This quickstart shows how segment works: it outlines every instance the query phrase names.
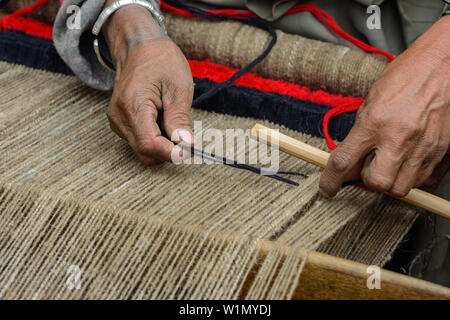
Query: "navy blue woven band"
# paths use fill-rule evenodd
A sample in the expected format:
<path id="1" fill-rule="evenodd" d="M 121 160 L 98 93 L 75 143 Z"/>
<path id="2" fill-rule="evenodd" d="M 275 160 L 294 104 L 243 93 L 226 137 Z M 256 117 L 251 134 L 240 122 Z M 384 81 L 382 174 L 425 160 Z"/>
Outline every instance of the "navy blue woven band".
<path id="1" fill-rule="evenodd" d="M 4 7 L 7 3 L 9 0 L 0 0 L 0 8 Z"/>

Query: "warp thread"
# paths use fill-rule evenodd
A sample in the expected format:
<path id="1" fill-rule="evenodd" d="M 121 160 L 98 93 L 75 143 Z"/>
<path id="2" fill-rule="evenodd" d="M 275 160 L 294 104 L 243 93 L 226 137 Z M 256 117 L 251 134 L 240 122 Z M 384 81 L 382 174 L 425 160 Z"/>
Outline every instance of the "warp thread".
<path id="1" fill-rule="evenodd" d="M 107 95 L 88 89 L 73 77 L 52 74 L 34 69 L 0 63 L 2 98 L 1 111 L 6 113 L 3 124 L 1 151 L 4 157 L 0 163 L 0 210 L 2 214 L 2 253 L 0 282 L 9 283 L 2 298 L 129 298 L 231 299 L 236 297 L 262 299 L 288 299 L 297 285 L 304 259 L 299 249 L 315 250 L 330 240 L 332 252 L 342 252 L 336 256 L 346 257 L 350 248 L 353 260 L 380 265 L 384 263 L 415 217 L 415 210 L 389 199 L 355 188 L 345 188 L 336 199 L 324 202 L 316 198 L 319 169 L 281 153 L 281 159 L 288 170 L 304 172 L 310 175 L 295 189 L 280 183 L 267 184 L 253 174 L 206 166 L 194 176 L 191 171 L 168 164 L 163 169 L 140 167 L 125 142 L 118 140 L 104 120 L 104 109 L 108 101 Z M 214 128 L 223 129 L 231 127 L 247 128 L 253 120 L 222 115 L 193 109 L 193 119 L 206 119 Z M 83 281 L 80 290 L 65 290 L 66 270 L 71 265 L 79 265 L 83 272 Z M 257 260 L 258 248 L 253 244 L 259 239 L 271 239 L 275 234 L 277 245 L 264 260 Z M 261 264 L 250 289 L 243 292 L 249 273 Z M 324 146 L 323 140 L 303 135 L 302 139 L 318 147 Z M 376 217 L 376 221 L 366 233 L 358 227 L 368 221 L 367 217 Z M 291 255 L 285 257 L 280 249 L 287 244 L 293 248 Z M 343 244 L 336 243 L 334 235 L 338 232 L 345 238 Z M 17 86 L 28 89 L 25 95 L 17 96 Z M 361 242 L 354 238 L 364 232 Z M 24 182 L 8 184 L 11 179 Z M 382 201 L 374 209 L 378 198 Z M 35 182 L 25 182 L 34 177 Z"/>

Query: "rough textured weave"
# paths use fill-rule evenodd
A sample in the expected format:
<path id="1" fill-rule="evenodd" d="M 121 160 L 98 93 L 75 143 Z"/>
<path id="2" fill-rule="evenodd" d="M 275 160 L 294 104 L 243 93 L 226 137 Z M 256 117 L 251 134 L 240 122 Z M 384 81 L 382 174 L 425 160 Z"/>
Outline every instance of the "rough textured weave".
<path id="1" fill-rule="evenodd" d="M 285 80 L 307 86 L 313 89 L 321 89 L 333 93 L 356 96 L 365 97 L 388 63 L 387 58 L 374 54 L 369 54 L 353 49 L 320 41 L 308 39 L 300 36 L 277 31 L 278 37 L 278 43 L 268 57 L 256 67 L 253 71 L 265 77 Z M 262 52 L 270 40 L 269 34 L 262 30 L 236 22 L 211 22 L 200 19 L 184 18 L 164 11 L 169 36 L 181 47 L 187 58 L 198 60 L 210 58 L 213 62 L 241 69 Z M 55 0 L 45 5 L 37 11 L 38 17 L 44 20 L 53 22 L 60 2 Z M 34 1 L 28 0 L 10 1 L 7 8 L 11 10 L 16 10 Z"/>
<path id="2" fill-rule="evenodd" d="M 307 86 L 312 89 L 321 89 L 328 92 L 354 96 L 365 97 L 388 63 L 385 57 L 375 54 L 370 54 L 349 48 L 285 33 L 277 30 L 278 42 L 267 57 L 251 71 L 268 78 L 285 80 Z M 237 68 L 242 68 L 263 52 L 270 39 L 270 35 L 265 31 L 237 22 L 212 22 L 196 19 L 180 17 L 169 13 L 165 13 L 167 28 L 169 35 L 181 48 L 188 58 L 199 60 L 210 58 L 213 62 Z"/>
<path id="3" fill-rule="evenodd" d="M 338 255 L 367 263 L 384 263 L 416 217 L 416 211 L 410 207 L 354 187 L 345 188 L 335 199 L 325 202 L 318 197 L 319 168 L 284 154 L 280 154 L 280 170 L 308 173 L 309 179 L 298 178 L 299 188 L 250 173 L 219 165 L 180 165 L 167 164 L 149 168 L 141 166 L 126 143 L 111 132 L 104 113 L 109 99 L 107 94 L 88 89 L 74 77 L 39 71 L 2 62 L 0 66 L 0 153 L 2 157 L 0 164 L 0 292 L 1 298 L 89 298 L 234 299 L 242 296 L 244 284 L 251 270 L 258 266 L 258 273 L 244 298 L 290 298 L 297 284 L 308 251 L 323 248 Z M 256 120 L 193 110 L 193 120 L 204 120 L 204 128 L 250 128 Z M 77 266 L 82 270 L 80 290 L 70 290 L 67 286 L 69 266 Z M 272 239 L 275 245 L 263 262 L 258 261 L 259 239 Z M 283 132 L 319 147 L 324 147 L 323 140 L 283 128 Z M 360 225 L 371 225 L 360 232 L 347 232 L 353 238 L 339 244 L 332 241 L 342 239 L 342 229 L 358 229 Z M 339 248 L 353 242 L 355 249 Z M 288 245 L 293 246 L 287 255 L 283 248 Z M 391 219 L 381 219 L 384 213 L 390 213 Z"/>

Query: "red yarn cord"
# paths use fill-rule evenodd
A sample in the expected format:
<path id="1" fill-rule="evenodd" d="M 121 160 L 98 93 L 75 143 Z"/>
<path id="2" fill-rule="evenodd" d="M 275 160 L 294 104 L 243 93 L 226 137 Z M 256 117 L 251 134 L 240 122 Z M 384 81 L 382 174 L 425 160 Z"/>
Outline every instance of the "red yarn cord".
<path id="1" fill-rule="evenodd" d="M 313 5 L 306 4 L 302 5 L 297 5 L 286 13 L 290 14 L 302 11 L 306 11 L 310 12 L 315 16 L 334 32 L 341 37 L 353 43 L 366 52 L 378 53 L 387 57 L 391 61 L 395 59 L 395 57 L 384 51 L 373 47 L 353 37 L 341 29 L 333 19 L 325 12 L 321 9 Z M 329 110 L 325 115 L 323 121 L 323 134 L 329 149 L 333 150 L 338 147 L 329 134 L 329 123 L 330 119 L 344 113 L 351 112 L 359 109 L 360 105 L 356 106 L 348 105 L 343 105 Z"/>
<path id="2" fill-rule="evenodd" d="M 30 13 L 37 9 L 39 7 L 47 3 L 47 0 L 37 0 L 34 4 L 23 8 L 16 11 L 8 16 L 9 17 L 15 17 L 24 15 L 28 13 Z"/>
<path id="3" fill-rule="evenodd" d="M 52 26 L 42 22 L 29 18 L 23 18 L 22 16 L 33 11 L 47 2 L 47 0 L 38 0 L 34 4 L 19 10 L 1 19 L 0 20 L 0 30 L 14 29 L 20 31 L 44 38 L 48 39 L 52 39 Z"/>
<path id="4" fill-rule="evenodd" d="M 327 145 L 329 149 L 333 150 L 338 147 L 337 146 L 329 134 L 329 120 L 332 118 L 344 113 L 350 112 L 358 110 L 362 103 L 361 104 L 355 105 L 342 105 L 338 107 L 330 109 L 325 115 L 323 121 L 323 132 Z"/>
<path id="5" fill-rule="evenodd" d="M 256 14 L 251 11 L 247 10 L 222 9 L 218 10 L 208 10 L 207 12 L 211 14 L 212 15 L 216 14 L 227 15 L 233 16 L 234 15 L 244 16 L 245 15 L 253 17 L 258 17 Z M 189 11 L 188 10 L 172 6 L 161 0 L 160 5 L 161 9 L 166 10 L 164 11 L 169 11 L 178 15 L 187 17 L 196 18 L 198 17 L 196 16 Z"/>
<path id="6" fill-rule="evenodd" d="M 233 82 L 237 85 L 255 89 L 266 92 L 275 92 L 283 95 L 287 95 L 297 99 L 310 101 L 329 106 L 335 109 L 341 106 L 347 106 L 350 108 L 358 108 L 365 99 L 350 96 L 334 95 L 321 90 L 313 91 L 306 87 L 302 86 L 282 80 L 267 79 L 252 73 L 247 73 Z M 188 60 L 192 73 L 195 78 L 207 79 L 219 83 L 225 81 L 231 77 L 237 70 L 221 65 L 213 63 L 209 60 L 202 61 Z"/>
<path id="7" fill-rule="evenodd" d="M 333 18 L 328 14 L 317 6 L 309 4 L 301 4 L 293 7 L 282 16 L 286 16 L 305 11 L 310 12 L 335 33 L 344 39 L 354 44 L 363 50 L 369 52 L 378 53 L 384 55 L 391 61 L 395 58 L 387 52 L 371 46 L 359 40 L 342 30 Z M 251 11 L 247 10 L 242 10 L 224 9 L 222 10 L 212 10 L 206 11 L 211 14 L 237 15 L 241 16 L 246 15 L 253 17 L 257 17 L 257 15 Z M 168 4 L 161 0 L 161 8 L 164 10 L 169 11 L 181 16 L 190 17 L 197 17 L 187 10 L 175 7 Z"/>
<path id="8" fill-rule="evenodd" d="M 317 6 L 309 4 L 302 4 L 295 6 L 285 13 L 285 15 L 293 14 L 299 12 L 306 11 L 311 13 L 323 23 L 331 30 L 342 38 L 351 42 L 363 50 L 367 52 L 378 53 L 383 55 L 387 57 L 391 61 L 396 58 L 389 53 L 379 49 L 371 46 L 359 40 L 342 30 L 333 18 L 328 14 Z"/>

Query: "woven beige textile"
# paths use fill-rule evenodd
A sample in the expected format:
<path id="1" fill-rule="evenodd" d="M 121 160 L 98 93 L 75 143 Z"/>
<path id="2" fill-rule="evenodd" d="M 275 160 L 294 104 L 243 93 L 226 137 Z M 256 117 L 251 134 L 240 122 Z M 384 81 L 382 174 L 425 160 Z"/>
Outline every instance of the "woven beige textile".
<path id="1" fill-rule="evenodd" d="M 308 250 L 319 250 L 366 263 L 384 264 L 416 217 L 416 209 L 354 187 L 345 188 L 335 199 L 324 201 L 317 195 L 320 169 L 285 154 L 280 153 L 280 170 L 306 173 L 310 178 L 294 178 L 301 185 L 296 187 L 248 172 L 220 165 L 176 165 L 168 163 L 148 169 L 139 163 L 126 143 L 111 132 L 105 114 L 109 99 L 109 95 L 87 88 L 75 78 L 0 62 L 0 270 L 0 298 L 53 298 L 211 299 L 260 298 L 289 299 L 297 285 Z M 249 129 L 258 120 L 193 110 L 192 119 L 203 121 L 203 129 L 214 128 L 221 130 L 233 128 Z M 282 128 L 282 132 L 322 148 L 325 143 L 320 139 Z M 260 255 L 260 239 L 272 240 L 275 245 L 262 262 Z M 249 273 L 257 267 L 257 278 L 244 290 Z M 74 270 L 80 272 L 79 282 L 73 283 Z M 287 245 L 292 247 L 287 255 L 284 249 Z M 277 127 L 269 122 L 261 122 L 268 126 Z"/>
<path id="2" fill-rule="evenodd" d="M 267 57 L 251 71 L 266 77 L 285 80 L 303 85 L 315 90 L 322 89 L 328 92 L 356 96 L 365 97 L 388 63 L 386 58 L 377 54 L 370 54 L 349 48 L 285 33 L 277 30 L 278 42 Z M 181 48 L 188 58 L 199 60 L 210 59 L 214 62 L 236 68 L 242 68 L 262 53 L 272 38 L 266 31 L 237 22 L 230 21 L 222 22 L 211 22 L 200 19 L 187 18 L 165 13 L 166 22 L 169 35 Z"/>

